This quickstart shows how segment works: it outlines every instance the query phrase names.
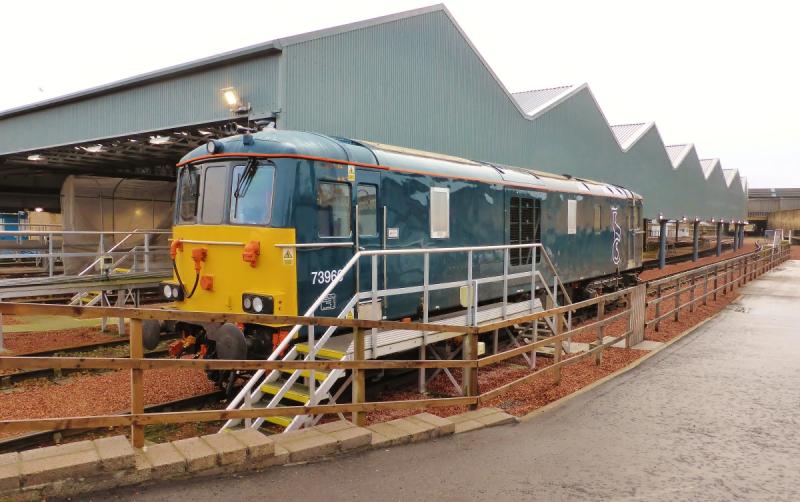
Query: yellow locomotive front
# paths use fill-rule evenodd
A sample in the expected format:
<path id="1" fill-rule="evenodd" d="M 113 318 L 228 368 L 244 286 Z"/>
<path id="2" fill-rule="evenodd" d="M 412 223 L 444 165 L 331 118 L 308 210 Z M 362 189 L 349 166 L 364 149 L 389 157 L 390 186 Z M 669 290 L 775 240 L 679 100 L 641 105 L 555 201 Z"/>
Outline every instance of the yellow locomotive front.
<path id="1" fill-rule="evenodd" d="M 297 315 L 297 277 L 294 245 L 296 236 L 293 228 L 271 227 L 274 217 L 272 210 L 276 183 L 276 168 L 270 160 L 246 159 L 213 159 L 181 167 L 178 178 L 175 222 L 170 249 L 174 277 L 161 285 L 162 296 L 177 310 L 197 312 Z M 236 359 L 269 354 L 281 327 L 254 325 L 222 325 L 179 323 L 174 328 L 182 337 L 170 347 L 173 356 L 191 353 L 206 357 Z M 158 339 L 157 326 L 151 325 L 145 328 L 145 341 Z"/>

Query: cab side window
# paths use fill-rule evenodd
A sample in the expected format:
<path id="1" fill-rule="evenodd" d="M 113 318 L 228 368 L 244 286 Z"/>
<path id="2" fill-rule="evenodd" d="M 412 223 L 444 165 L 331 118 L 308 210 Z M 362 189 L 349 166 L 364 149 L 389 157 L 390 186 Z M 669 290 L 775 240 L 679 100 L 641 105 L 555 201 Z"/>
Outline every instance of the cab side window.
<path id="1" fill-rule="evenodd" d="M 358 231 L 360 236 L 374 236 L 378 234 L 377 229 L 377 188 L 375 185 L 363 184 L 359 184 L 357 190 L 358 218 Z"/>
<path id="2" fill-rule="evenodd" d="M 349 184 L 336 182 L 319 182 L 317 189 L 317 214 L 318 232 L 320 237 L 349 237 L 351 233 L 351 190 Z"/>

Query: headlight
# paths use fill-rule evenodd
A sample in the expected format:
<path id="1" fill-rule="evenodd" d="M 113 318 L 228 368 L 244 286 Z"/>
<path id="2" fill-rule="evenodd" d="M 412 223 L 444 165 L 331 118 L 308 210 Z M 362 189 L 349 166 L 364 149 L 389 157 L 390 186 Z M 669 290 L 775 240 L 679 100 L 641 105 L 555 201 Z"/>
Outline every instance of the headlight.
<path id="1" fill-rule="evenodd" d="M 168 284 L 163 286 L 163 295 L 166 299 L 170 299 L 173 297 L 172 293 L 172 289 L 170 285 L 169 286 Z"/>
<path id="2" fill-rule="evenodd" d="M 252 307 L 252 298 L 249 296 L 244 296 L 243 299 L 243 309 L 246 311 L 250 311 Z"/>
<path id="3" fill-rule="evenodd" d="M 180 291 L 178 286 L 172 286 L 172 294 L 173 298 L 177 299 L 181 299 L 181 296 Z"/>
<path id="4" fill-rule="evenodd" d="M 263 301 L 261 297 L 253 297 L 252 300 L 252 308 L 255 313 L 260 313 L 264 310 L 264 305 Z"/>

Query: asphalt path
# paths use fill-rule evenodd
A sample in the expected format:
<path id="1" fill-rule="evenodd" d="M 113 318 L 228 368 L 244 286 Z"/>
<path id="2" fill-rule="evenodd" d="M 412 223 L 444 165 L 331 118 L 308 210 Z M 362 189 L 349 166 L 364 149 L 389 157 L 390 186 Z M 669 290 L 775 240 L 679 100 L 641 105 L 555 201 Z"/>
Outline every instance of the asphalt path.
<path id="1" fill-rule="evenodd" d="M 203 478 L 114 491 L 87 496 L 85 500 L 166 500 L 217 501 L 262 500 L 334 501 L 601 500 L 800 500 L 800 262 L 794 260 L 748 285 L 740 298 L 694 332 L 623 375 L 519 424 L 488 429 L 423 443 L 359 453 L 313 464 L 280 467 L 255 473 L 219 478 Z"/>

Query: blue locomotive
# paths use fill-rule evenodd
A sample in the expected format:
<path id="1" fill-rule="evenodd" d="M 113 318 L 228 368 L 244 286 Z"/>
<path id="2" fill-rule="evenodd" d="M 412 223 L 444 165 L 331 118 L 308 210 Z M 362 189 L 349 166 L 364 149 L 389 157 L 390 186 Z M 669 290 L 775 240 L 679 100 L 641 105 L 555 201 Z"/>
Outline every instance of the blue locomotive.
<path id="1" fill-rule="evenodd" d="M 628 189 L 613 185 L 560 175 L 307 132 L 268 129 L 209 142 L 186 155 L 179 164 L 175 221 L 171 251 L 175 266 L 174 279 L 162 285 L 164 296 L 180 309 L 197 311 L 302 315 L 332 281 L 341 281 L 316 313 L 335 316 L 357 289 L 370 290 L 375 273 L 366 259 L 357 273 L 338 278 L 338 272 L 357 249 L 401 249 L 541 243 L 559 272 L 559 276 L 576 297 L 633 281 L 641 263 L 642 198 Z M 377 288 L 393 289 L 422 284 L 422 257 L 400 255 L 379 258 Z M 464 256 L 430 255 L 430 283 L 463 280 L 466 274 Z M 286 326 L 246 326 L 247 357 L 262 357 L 270 352 L 274 336 Z M 398 319 L 420 315 L 420 294 L 396 295 L 381 305 L 383 318 Z M 502 252 L 486 252 L 475 256 L 474 278 L 503 274 L 504 258 Z M 459 307 L 459 291 L 432 291 L 429 304 L 432 313 Z M 509 273 L 530 269 L 533 256 L 530 249 L 510 250 Z M 480 290 L 481 303 L 500 297 L 497 287 Z M 513 290 L 522 295 L 530 293 L 522 283 Z M 244 357 L 240 349 L 226 357 Z"/>

